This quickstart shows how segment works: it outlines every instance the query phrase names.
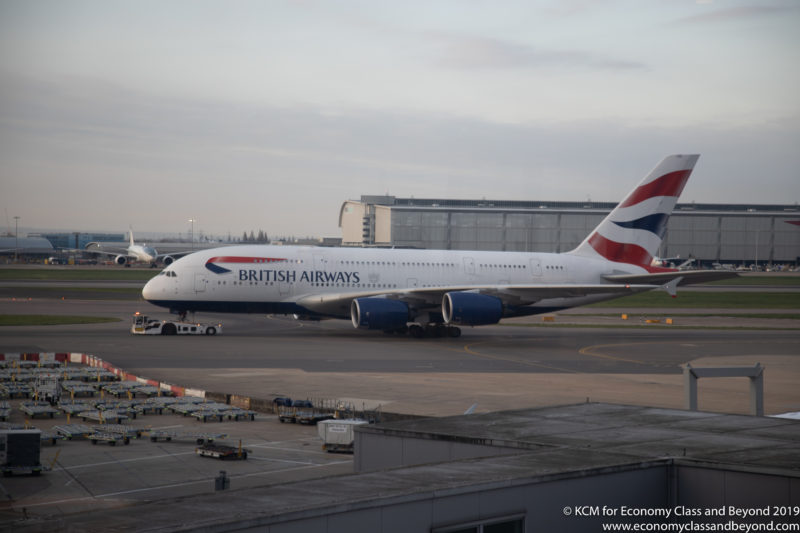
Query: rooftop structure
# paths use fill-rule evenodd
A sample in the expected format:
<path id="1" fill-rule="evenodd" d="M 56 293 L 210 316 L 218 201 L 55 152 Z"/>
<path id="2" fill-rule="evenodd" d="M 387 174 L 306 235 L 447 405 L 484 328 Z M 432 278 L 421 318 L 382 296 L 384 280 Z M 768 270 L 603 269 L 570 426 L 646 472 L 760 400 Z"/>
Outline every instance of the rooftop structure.
<path id="1" fill-rule="evenodd" d="M 210 495 L 169 500 L 65 517 L 60 526 L 89 531 L 104 531 L 111 522 L 132 529 L 303 532 L 366 531 L 383 533 L 485 531 L 599 531 L 604 523 L 656 524 L 697 522 L 796 523 L 796 515 L 735 517 L 734 512 L 776 507 L 787 508 L 800 505 L 800 421 L 777 418 L 743 416 L 621 405 L 589 403 L 577 405 L 428 419 L 360 427 L 356 431 L 356 474 L 237 490 Z M 623 508 L 643 512 L 622 517 Z M 678 513 L 685 509 L 699 509 L 702 514 Z"/>

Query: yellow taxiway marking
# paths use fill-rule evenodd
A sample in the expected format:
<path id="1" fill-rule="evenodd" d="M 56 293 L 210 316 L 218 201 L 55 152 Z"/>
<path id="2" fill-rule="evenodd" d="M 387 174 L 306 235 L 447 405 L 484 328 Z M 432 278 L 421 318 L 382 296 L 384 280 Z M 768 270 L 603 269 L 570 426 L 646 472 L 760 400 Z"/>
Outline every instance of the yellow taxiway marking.
<path id="1" fill-rule="evenodd" d="M 528 361 L 512 357 L 508 357 L 483 353 L 474 350 L 473 347 L 486 343 L 476 343 L 469 345 L 464 345 L 463 351 L 473 356 L 509 362 L 529 366 L 549 369 L 567 373 L 582 373 L 578 371 L 530 361 Z"/>
<path id="2" fill-rule="evenodd" d="M 600 353 L 599 350 L 610 348 L 624 347 L 639 346 L 643 346 L 655 344 L 666 344 L 662 342 L 639 342 L 637 343 L 620 343 L 588 346 L 580 349 L 578 353 L 584 355 L 618 361 L 644 365 L 652 365 L 653 363 L 610 355 L 604 353 Z"/>

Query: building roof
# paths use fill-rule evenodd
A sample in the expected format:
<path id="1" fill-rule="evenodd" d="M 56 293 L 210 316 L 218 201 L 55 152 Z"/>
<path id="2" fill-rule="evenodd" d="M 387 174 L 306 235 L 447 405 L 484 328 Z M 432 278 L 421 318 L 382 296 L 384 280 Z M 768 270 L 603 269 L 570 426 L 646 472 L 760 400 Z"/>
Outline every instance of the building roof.
<path id="1" fill-rule="evenodd" d="M 378 196 L 362 195 L 360 203 L 391 206 L 397 208 L 464 208 L 501 209 L 505 210 L 514 209 L 528 210 L 543 209 L 588 209 L 609 211 L 616 206 L 618 202 L 594 202 L 589 200 L 581 202 L 569 201 L 512 200 L 468 199 L 399 198 L 391 196 Z M 763 213 L 795 215 L 800 215 L 800 207 L 796 204 L 722 204 L 700 203 L 678 203 L 673 212 L 690 211 L 711 212 L 752 213 Z"/>
<path id="2" fill-rule="evenodd" d="M 8 253 L 17 250 L 19 254 L 32 253 L 48 253 L 54 251 L 52 244 L 46 239 L 42 237 L 21 237 L 15 238 L 14 236 L 8 237 L 0 237 L 0 253 Z"/>
<path id="3" fill-rule="evenodd" d="M 441 418 L 429 418 L 362 428 L 358 431 L 379 432 L 386 435 L 418 437 L 480 443 L 517 448 L 538 453 L 557 450 L 590 450 L 628 456 L 631 461 L 673 457 L 732 465 L 792 470 L 800 478 L 800 421 L 783 418 L 722 414 L 717 413 L 598 403 L 587 403 L 574 405 Z"/>
<path id="4" fill-rule="evenodd" d="M 156 523 L 161 530 L 225 527 L 253 528 L 298 519 L 322 517 L 335 512 L 371 509 L 386 503 L 403 503 L 510 486 L 657 467 L 676 462 L 726 470 L 756 471 L 800 479 L 800 421 L 780 418 L 746 416 L 611 404 L 587 403 L 575 405 L 415 420 L 372 426 L 360 425 L 357 431 L 389 436 L 431 439 L 518 448 L 520 453 L 416 466 L 259 487 L 201 496 L 158 500 L 149 504 L 73 515 L 64 520 L 72 527 L 86 531 L 104 531 L 109 523 L 124 524 L 132 530 L 153 528 Z"/>

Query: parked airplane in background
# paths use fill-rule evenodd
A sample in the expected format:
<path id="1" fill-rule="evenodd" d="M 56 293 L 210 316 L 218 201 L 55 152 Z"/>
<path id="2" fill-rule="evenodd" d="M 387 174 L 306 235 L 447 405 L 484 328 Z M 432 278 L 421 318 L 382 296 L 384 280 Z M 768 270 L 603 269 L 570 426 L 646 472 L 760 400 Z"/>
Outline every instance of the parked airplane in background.
<path id="1" fill-rule="evenodd" d="M 661 287 L 674 296 L 677 286 L 729 277 L 731 273 L 715 271 L 680 271 L 651 266 L 651 260 L 661 244 L 668 219 L 699 156 L 695 155 L 672 155 L 661 161 L 576 249 L 563 254 L 543 253 L 356 248 L 329 248 L 253 245 L 202 250 L 175 261 L 145 285 L 142 296 L 148 301 L 178 313 L 198 311 L 289 314 L 308 319 L 333 318 L 350 319 L 355 327 L 421 335 L 427 332 L 460 336 L 459 326 L 496 324 L 503 318 L 545 313 L 615 298 Z"/>
<path id="2" fill-rule="evenodd" d="M 666 258 L 660 257 L 654 257 L 651 262 L 651 266 L 673 268 L 680 270 L 689 269 L 695 261 L 695 258 L 681 259 L 679 255 L 675 257 L 670 257 Z"/>
<path id="3" fill-rule="evenodd" d="M 191 251 L 165 254 L 159 254 L 154 247 L 143 244 L 136 244 L 134 240 L 132 228 L 129 233 L 129 245 L 125 248 L 112 247 L 109 249 L 104 248 L 102 243 L 95 242 L 91 242 L 86 245 L 83 251 L 90 253 L 105 255 L 110 256 L 114 256 L 114 262 L 119 265 L 130 266 L 130 262 L 142 262 L 149 263 L 154 268 L 159 261 L 168 266 L 177 258 L 185 255 L 191 253 Z"/>

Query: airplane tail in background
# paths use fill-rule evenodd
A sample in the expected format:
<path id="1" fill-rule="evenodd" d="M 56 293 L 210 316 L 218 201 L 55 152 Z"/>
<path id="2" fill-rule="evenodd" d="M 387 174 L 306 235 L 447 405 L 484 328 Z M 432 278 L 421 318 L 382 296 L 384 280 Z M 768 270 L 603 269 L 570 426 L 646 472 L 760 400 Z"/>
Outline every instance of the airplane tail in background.
<path id="1" fill-rule="evenodd" d="M 129 244 L 130 246 L 134 246 L 134 239 L 132 227 L 130 227 L 129 230 Z"/>
<path id="2" fill-rule="evenodd" d="M 651 270 L 651 261 L 661 245 L 666 229 L 668 219 L 700 155 L 671 155 L 662 160 L 639 184 L 595 229 L 578 247 L 567 253 L 587 257 L 601 257 L 612 262 L 632 264 Z"/>

